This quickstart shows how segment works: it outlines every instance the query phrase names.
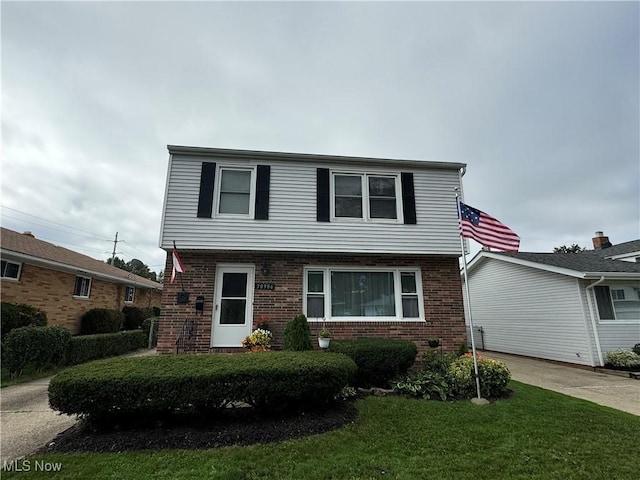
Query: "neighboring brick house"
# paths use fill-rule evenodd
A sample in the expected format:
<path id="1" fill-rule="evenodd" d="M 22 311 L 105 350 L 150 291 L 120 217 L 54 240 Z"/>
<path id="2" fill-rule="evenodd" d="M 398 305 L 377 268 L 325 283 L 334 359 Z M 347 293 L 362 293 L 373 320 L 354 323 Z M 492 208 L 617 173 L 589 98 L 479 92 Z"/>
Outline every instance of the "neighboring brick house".
<path id="1" fill-rule="evenodd" d="M 66 327 L 73 333 L 78 333 L 80 326 L 80 318 L 85 311 L 94 308 L 122 309 L 126 305 L 143 307 L 160 306 L 162 288 L 161 284 L 117 268 L 95 259 L 35 238 L 30 232 L 20 233 L 1 227 L 0 245 L 1 267 L 1 291 L 2 301 L 6 302 L 27 304 L 41 309 L 47 313 L 48 325 L 56 325 Z"/>
<path id="2" fill-rule="evenodd" d="M 175 353 L 177 338 L 195 333 L 193 352 L 232 351 L 241 348 L 241 340 L 264 320 L 274 335 L 273 348 L 283 348 L 285 325 L 301 312 L 308 316 L 314 336 L 325 318 L 334 339 L 370 336 L 412 339 L 422 352 L 431 337 L 441 338 L 447 351 L 467 342 L 459 272 L 460 242 L 454 189 L 460 186 L 465 164 L 408 160 L 397 160 L 169 146 L 170 158 L 159 246 L 170 253 L 174 242 L 186 271 L 173 283 L 164 286 L 158 345 L 159 353 Z M 168 254 L 166 278 L 170 277 L 172 262 Z M 182 301 L 178 301 L 182 289 L 190 296 Z"/>

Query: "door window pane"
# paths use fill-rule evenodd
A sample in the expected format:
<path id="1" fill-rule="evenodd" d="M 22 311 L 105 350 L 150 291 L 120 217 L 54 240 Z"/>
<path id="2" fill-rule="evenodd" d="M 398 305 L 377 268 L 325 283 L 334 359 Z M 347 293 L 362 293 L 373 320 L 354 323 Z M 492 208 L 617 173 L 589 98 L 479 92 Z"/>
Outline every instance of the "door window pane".
<path id="1" fill-rule="evenodd" d="M 223 273 L 222 297 L 246 297 L 247 279 L 247 273 Z"/>
<path id="2" fill-rule="evenodd" d="M 245 324 L 245 317 L 246 299 L 221 299 L 221 304 L 220 325 L 240 325 Z"/>
<path id="3" fill-rule="evenodd" d="M 393 272 L 331 272 L 331 300 L 332 316 L 367 316 L 371 317 L 382 316 L 395 316 L 395 301 Z"/>

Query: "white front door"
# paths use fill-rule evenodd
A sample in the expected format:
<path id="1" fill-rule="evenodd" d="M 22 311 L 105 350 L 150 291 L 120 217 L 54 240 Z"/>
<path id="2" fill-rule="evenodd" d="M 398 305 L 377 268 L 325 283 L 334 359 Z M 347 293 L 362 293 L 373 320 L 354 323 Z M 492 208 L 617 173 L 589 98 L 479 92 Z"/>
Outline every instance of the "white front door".
<path id="1" fill-rule="evenodd" d="M 252 329 L 253 309 L 254 266 L 239 266 L 227 265 L 217 267 L 215 285 L 215 304 L 213 318 L 211 347 L 241 347 L 243 338 L 250 334 Z"/>

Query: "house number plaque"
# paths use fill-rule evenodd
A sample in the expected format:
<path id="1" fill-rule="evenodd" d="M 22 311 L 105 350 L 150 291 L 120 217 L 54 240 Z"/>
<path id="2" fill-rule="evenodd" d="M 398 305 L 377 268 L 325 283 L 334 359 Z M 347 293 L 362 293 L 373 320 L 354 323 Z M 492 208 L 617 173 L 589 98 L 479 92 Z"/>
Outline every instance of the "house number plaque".
<path id="1" fill-rule="evenodd" d="M 275 285 L 274 283 L 256 282 L 255 285 L 255 290 L 275 290 Z"/>

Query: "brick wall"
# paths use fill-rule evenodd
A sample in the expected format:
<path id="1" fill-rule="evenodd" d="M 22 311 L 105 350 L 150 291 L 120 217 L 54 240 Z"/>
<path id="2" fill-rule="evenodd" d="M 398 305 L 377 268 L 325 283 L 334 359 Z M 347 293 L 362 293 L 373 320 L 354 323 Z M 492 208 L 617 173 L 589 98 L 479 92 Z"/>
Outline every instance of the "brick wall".
<path id="1" fill-rule="evenodd" d="M 420 267 L 422 272 L 422 281 L 426 322 L 326 322 L 334 338 L 352 338 L 362 336 L 383 336 L 413 340 L 422 352 L 427 346 L 427 339 L 433 337 L 441 338 L 445 351 L 453 350 L 466 341 L 466 334 L 460 276 L 457 258 L 441 257 L 389 256 L 367 255 L 338 255 L 224 252 L 210 253 L 194 253 L 185 251 L 180 253 L 181 259 L 187 270 L 182 276 L 185 289 L 190 295 L 190 305 L 176 305 L 176 295 L 181 289 L 180 278 L 174 284 L 164 283 L 162 310 L 157 350 L 162 354 L 175 353 L 175 341 L 185 321 L 192 318 L 197 321 L 196 351 L 207 353 L 210 349 L 214 300 L 216 263 L 233 263 L 256 264 L 256 282 L 275 282 L 275 290 L 255 290 L 254 295 L 253 316 L 254 322 L 263 316 L 274 335 L 273 348 L 282 348 L 284 330 L 287 322 L 303 311 L 303 270 L 306 265 Z M 200 295 L 205 297 L 205 307 L 203 316 L 195 316 L 194 299 Z M 269 266 L 270 274 L 265 278 L 260 271 L 265 259 Z M 165 278 L 169 278 L 171 271 L 171 257 L 168 256 Z M 313 337 L 322 324 L 310 322 Z"/>
<path id="2" fill-rule="evenodd" d="M 73 333 L 77 333 L 80 328 L 80 318 L 85 311 L 94 308 L 108 308 L 121 310 L 124 305 L 125 286 L 93 278 L 89 298 L 83 299 L 73 297 L 76 275 L 69 273 L 48 269 L 23 263 L 19 282 L 5 279 L 1 282 L 1 290 L 2 302 L 22 303 L 39 308 L 46 312 L 49 326 L 61 326 L 67 328 Z M 134 297 L 134 301 L 131 305 L 142 307 L 159 306 L 161 301 L 161 292 L 137 288 Z"/>

